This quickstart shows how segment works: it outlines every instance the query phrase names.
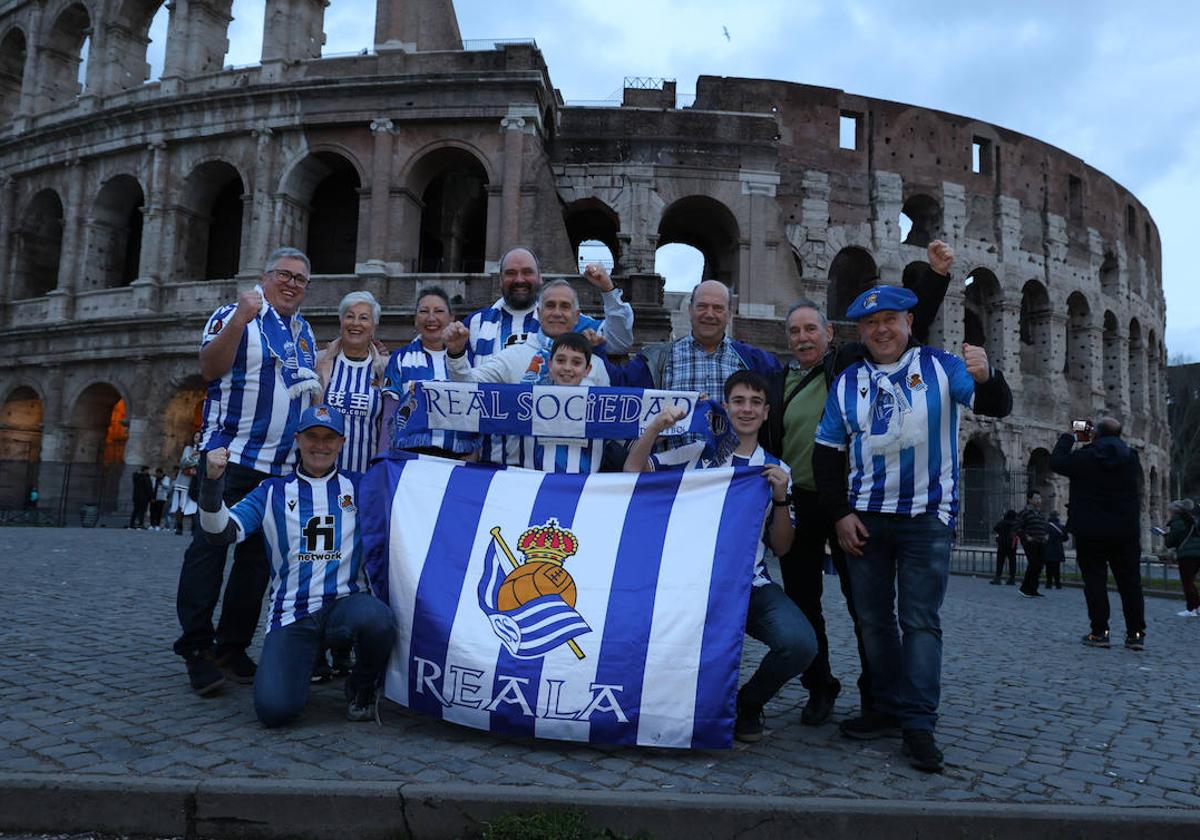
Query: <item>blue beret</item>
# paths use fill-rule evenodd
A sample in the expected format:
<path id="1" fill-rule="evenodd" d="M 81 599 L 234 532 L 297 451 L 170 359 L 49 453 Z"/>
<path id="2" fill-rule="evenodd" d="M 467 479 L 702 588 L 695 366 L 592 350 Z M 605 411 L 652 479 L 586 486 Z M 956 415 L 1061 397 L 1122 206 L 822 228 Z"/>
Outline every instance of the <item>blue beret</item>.
<path id="1" fill-rule="evenodd" d="M 881 285 L 872 288 L 859 295 L 849 307 L 845 317 L 849 320 L 857 320 L 879 311 L 907 311 L 913 308 L 919 302 L 917 296 L 907 288 L 887 285 Z"/>

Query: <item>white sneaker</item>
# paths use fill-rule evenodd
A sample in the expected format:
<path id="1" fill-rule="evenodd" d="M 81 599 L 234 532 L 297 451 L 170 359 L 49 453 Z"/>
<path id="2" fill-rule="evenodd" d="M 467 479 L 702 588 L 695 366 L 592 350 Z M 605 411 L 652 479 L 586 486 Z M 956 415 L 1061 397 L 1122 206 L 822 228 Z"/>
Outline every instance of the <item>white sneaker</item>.
<path id="1" fill-rule="evenodd" d="M 1193 610 L 1184 610 L 1177 613 L 1177 616 L 1182 617 L 1200 617 L 1200 608 Z"/>

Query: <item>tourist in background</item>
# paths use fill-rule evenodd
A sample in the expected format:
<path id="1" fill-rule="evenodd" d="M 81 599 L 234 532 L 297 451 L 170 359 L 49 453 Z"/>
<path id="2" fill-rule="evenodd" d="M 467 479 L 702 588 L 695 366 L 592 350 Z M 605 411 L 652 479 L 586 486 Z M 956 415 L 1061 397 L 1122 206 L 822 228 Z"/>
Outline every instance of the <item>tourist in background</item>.
<path id="1" fill-rule="evenodd" d="M 1171 518 L 1168 523 L 1165 544 L 1169 547 L 1175 549 L 1181 583 L 1186 600 L 1185 609 L 1176 614 L 1181 617 L 1191 617 L 1200 618 L 1200 596 L 1195 581 L 1200 565 L 1200 530 L 1197 526 L 1196 506 L 1191 499 L 1181 499 L 1170 503 Z"/>
<path id="2" fill-rule="evenodd" d="M 1065 557 L 1064 547 L 1067 537 L 1065 528 L 1056 511 L 1052 511 L 1049 515 L 1047 522 L 1047 538 L 1044 554 L 1046 574 L 1046 588 L 1062 589 L 1061 570 Z"/>
<path id="3" fill-rule="evenodd" d="M 1015 510 L 1009 509 L 993 528 L 996 538 L 996 570 L 994 578 L 989 582 L 995 586 L 1003 583 L 1004 571 L 1006 563 L 1008 568 L 1008 585 L 1015 584 L 1016 567 L 1016 553 L 1017 537 L 1015 530 L 1017 515 Z"/>

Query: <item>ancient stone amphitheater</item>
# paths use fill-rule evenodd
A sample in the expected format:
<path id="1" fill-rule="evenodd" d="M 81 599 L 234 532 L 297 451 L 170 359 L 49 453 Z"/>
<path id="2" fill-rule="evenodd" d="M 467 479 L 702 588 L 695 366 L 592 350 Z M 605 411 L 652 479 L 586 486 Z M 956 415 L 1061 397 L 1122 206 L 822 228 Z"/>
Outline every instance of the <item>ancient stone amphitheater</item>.
<path id="1" fill-rule="evenodd" d="M 809 295 L 837 314 L 872 279 L 903 283 L 933 237 L 949 241 L 958 253 L 957 274 L 931 338 L 953 348 L 964 339 L 984 345 L 1015 387 L 1017 411 L 1005 421 L 964 423 L 965 537 L 986 536 L 990 520 L 1031 486 L 1045 487 L 1062 510 L 1064 488 L 1048 475 L 1047 451 L 1068 421 L 1107 408 L 1126 418 L 1130 437 L 1142 451 L 1148 507 L 1159 518 L 1167 482 L 1161 251 L 1155 223 L 1134 194 L 1074 156 L 1040 141 L 967 117 L 790 82 L 701 76 L 693 98 L 677 95 L 674 81 L 628 80 L 621 103 L 565 104 L 534 41 L 463 42 L 450 0 L 377 0 L 374 44 L 358 55 L 322 57 L 324 0 L 267 0 L 260 64 L 225 68 L 231 0 L 173 0 L 162 77 L 148 83 L 148 30 L 163 0 L 3 0 L 0 17 L 0 507 L 18 507 L 29 486 L 39 486 L 42 508 L 74 515 L 80 502 L 117 508 L 136 464 L 171 465 L 195 424 L 204 386 L 197 373 L 196 350 L 204 317 L 254 279 L 272 247 L 289 243 L 308 250 L 316 276 L 305 307 L 323 341 L 336 333 L 335 304 L 347 290 L 369 288 L 386 304 L 382 336 L 394 343 L 406 337 L 416 288 L 435 278 L 460 299 L 463 312 L 494 300 L 496 258 L 513 243 L 532 245 L 548 273 L 574 273 L 580 243 L 597 240 L 611 251 L 618 280 L 635 306 L 642 342 L 665 336 L 671 325 L 655 265 L 656 249 L 679 242 L 702 252 L 706 275 L 730 283 L 737 296 L 736 336 L 782 351 L 781 317 L 793 298 Z"/>

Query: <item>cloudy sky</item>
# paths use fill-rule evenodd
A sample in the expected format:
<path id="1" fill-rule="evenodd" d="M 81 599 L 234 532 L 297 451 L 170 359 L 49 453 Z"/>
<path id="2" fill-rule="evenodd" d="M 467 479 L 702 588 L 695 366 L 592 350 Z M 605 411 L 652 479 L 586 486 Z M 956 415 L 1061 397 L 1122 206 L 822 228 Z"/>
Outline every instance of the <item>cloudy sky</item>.
<path id="1" fill-rule="evenodd" d="M 679 92 L 692 92 L 699 74 L 772 78 L 817 85 L 969 115 L 1044 140 L 1078 156 L 1132 190 L 1148 206 L 1160 230 L 1168 311 L 1167 343 L 1170 354 L 1200 359 L 1200 294 L 1195 293 L 1186 251 L 1200 173 L 1200 6 L 1181 2 L 1047 2 L 959 3 L 811 0 L 666 0 L 456 0 L 458 19 L 464 39 L 535 37 L 547 60 L 553 82 L 570 102 L 618 98 L 626 75 L 677 78 Z M 326 11 L 327 53 L 355 52 L 373 43 L 373 1 L 334 0 Z M 264 0 L 234 0 L 228 64 L 250 64 L 259 60 Z"/>

